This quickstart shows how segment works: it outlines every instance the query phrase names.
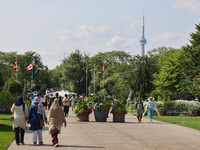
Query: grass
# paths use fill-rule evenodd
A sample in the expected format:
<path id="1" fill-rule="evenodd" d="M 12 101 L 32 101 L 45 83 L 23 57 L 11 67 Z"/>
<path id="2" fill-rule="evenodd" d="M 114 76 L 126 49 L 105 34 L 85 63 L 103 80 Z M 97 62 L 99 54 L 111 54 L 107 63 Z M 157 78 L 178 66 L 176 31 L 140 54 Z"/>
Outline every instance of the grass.
<path id="1" fill-rule="evenodd" d="M 170 123 L 179 125 L 189 127 L 195 129 L 200 130 L 200 117 L 194 117 L 184 116 L 186 117 L 178 116 L 154 116 L 153 119 L 161 121 Z"/>
<path id="2" fill-rule="evenodd" d="M 13 129 L 12 128 L 13 122 L 10 121 L 9 118 L 11 114 L 0 114 L 0 150 L 6 150 L 13 140 L 15 135 L 15 133 Z"/>

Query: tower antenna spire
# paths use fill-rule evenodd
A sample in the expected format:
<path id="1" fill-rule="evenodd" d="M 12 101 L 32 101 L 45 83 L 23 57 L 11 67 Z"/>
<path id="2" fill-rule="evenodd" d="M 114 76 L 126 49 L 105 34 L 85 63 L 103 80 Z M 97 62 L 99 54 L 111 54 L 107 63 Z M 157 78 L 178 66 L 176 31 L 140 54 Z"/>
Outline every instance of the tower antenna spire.
<path id="1" fill-rule="evenodd" d="M 145 28 L 144 21 L 144 8 L 143 10 L 143 20 L 142 33 L 142 37 L 139 42 L 140 42 L 141 48 L 141 55 L 144 56 L 145 55 L 145 51 L 144 47 L 146 44 L 147 40 L 145 39 L 144 32 L 144 26 Z"/>

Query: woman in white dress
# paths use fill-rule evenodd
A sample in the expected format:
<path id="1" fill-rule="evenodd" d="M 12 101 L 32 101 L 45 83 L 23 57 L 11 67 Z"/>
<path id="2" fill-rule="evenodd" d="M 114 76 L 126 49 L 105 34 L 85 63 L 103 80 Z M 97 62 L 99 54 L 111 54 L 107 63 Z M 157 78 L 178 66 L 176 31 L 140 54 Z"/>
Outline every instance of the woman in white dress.
<path id="1" fill-rule="evenodd" d="M 11 111 L 14 115 L 13 128 L 15 131 L 15 140 L 17 145 L 19 145 L 19 143 L 24 144 L 24 136 L 26 125 L 26 119 L 28 119 L 28 110 L 26 105 L 23 101 L 23 99 L 20 95 L 17 99 L 17 101 L 12 105 L 11 110 Z M 19 134 L 21 135 L 19 139 Z M 19 132 L 20 130 L 20 134 Z"/>

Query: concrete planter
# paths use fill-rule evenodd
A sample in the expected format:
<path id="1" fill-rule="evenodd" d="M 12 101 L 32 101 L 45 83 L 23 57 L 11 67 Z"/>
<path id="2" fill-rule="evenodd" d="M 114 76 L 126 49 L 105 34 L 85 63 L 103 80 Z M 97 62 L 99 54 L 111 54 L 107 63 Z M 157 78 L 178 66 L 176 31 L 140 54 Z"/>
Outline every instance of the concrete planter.
<path id="1" fill-rule="evenodd" d="M 93 110 L 96 122 L 106 122 L 107 120 L 108 115 L 109 111 L 110 110 L 104 110 L 106 111 L 102 112 L 98 110 Z"/>
<path id="2" fill-rule="evenodd" d="M 125 114 L 119 114 L 113 113 L 113 122 L 125 122 Z"/>
<path id="3" fill-rule="evenodd" d="M 190 111 L 190 115 L 193 116 L 197 116 L 198 111 Z"/>
<path id="4" fill-rule="evenodd" d="M 88 121 L 89 121 L 89 114 L 86 114 L 82 116 L 77 116 L 77 122 Z"/>
<path id="5" fill-rule="evenodd" d="M 158 112 L 158 116 L 164 116 L 165 110 L 158 110 L 157 114 Z"/>

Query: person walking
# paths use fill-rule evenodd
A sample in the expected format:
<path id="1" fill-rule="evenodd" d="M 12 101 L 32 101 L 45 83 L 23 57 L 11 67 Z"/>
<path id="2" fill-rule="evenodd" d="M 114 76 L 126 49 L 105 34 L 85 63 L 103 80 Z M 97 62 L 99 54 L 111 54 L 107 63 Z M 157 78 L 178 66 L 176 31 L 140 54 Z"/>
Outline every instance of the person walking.
<path id="1" fill-rule="evenodd" d="M 43 106 L 40 102 L 38 97 L 35 97 L 33 101 L 33 105 L 31 105 L 29 112 L 29 120 L 31 125 L 29 129 L 33 131 L 33 145 L 35 146 L 37 142 L 37 137 L 38 135 L 39 145 L 41 145 L 43 144 L 42 132 L 43 126 L 41 126 L 40 121 L 41 119 L 46 121 L 45 122 L 47 123 L 47 119 L 44 107 Z"/>
<path id="2" fill-rule="evenodd" d="M 67 94 L 65 94 L 65 98 L 62 100 L 64 109 L 65 116 L 68 117 L 69 108 L 71 104 L 71 100 L 69 99 Z"/>
<path id="3" fill-rule="evenodd" d="M 15 137 L 16 145 L 19 145 L 19 143 L 24 144 L 24 136 L 26 125 L 26 119 L 28 119 L 28 111 L 27 106 L 23 101 L 23 99 L 20 95 L 17 99 L 17 101 L 13 104 L 11 108 L 11 112 L 12 112 L 14 116 L 13 127 L 14 131 L 15 129 Z M 20 138 L 19 136 L 20 133 Z"/>
<path id="4" fill-rule="evenodd" d="M 52 104 L 52 107 L 51 105 L 50 110 L 48 116 L 48 120 L 47 118 L 49 125 L 49 134 L 51 134 L 52 140 L 53 145 L 56 147 L 58 146 L 58 134 L 62 133 L 61 132 L 61 127 L 63 124 L 63 122 L 65 127 L 67 126 L 64 114 L 62 108 L 59 104 L 59 100 L 56 98 Z"/>
<path id="5" fill-rule="evenodd" d="M 61 95 L 60 97 L 58 93 L 56 93 L 55 98 L 56 99 L 60 100 L 59 101 L 59 105 L 62 106 L 62 100 Z"/>
<path id="6" fill-rule="evenodd" d="M 46 111 L 47 109 L 48 99 L 48 95 L 47 94 L 44 98 L 44 107 Z"/>
<path id="7" fill-rule="evenodd" d="M 53 94 L 51 94 L 48 102 L 48 110 L 50 110 L 50 108 L 52 104 L 52 103 L 54 100 Z"/>
<path id="8" fill-rule="evenodd" d="M 73 112 L 75 100 L 75 95 L 74 93 L 72 99 L 71 97 L 71 102 L 72 112 Z"/>
<path id="9" fill-rule="evenodd" d="M 146 110 L 148 110 L 148 116 L 147 116 L 149 119 L 149 123 L 153 123 L 152 120 L 154 112 L 155 110 L 157 113 L 157 108 L 153 100 L 155 99 L 153 97 L 149 97 L 148 100 L 149 100 L 147 106 L 146 105 Z"/>
<path id="10" fill-rule="evenodd" d="M 141 98 L 139 98 L 137 104 L 136 102 L 135 110 L 137 114 L 136 116 L 138 119 L 139 124 L 141 121 L 142 123 L 141 118 L 142 120 L 142 115 L 144 108 L 143 109 L 143 104 L 141 100 Z"/>
<path id="11" fill-rule="evenodd" d="M 42 94 L 40 101 L 43 105 L 44 107 L 44 96 Z"/>

